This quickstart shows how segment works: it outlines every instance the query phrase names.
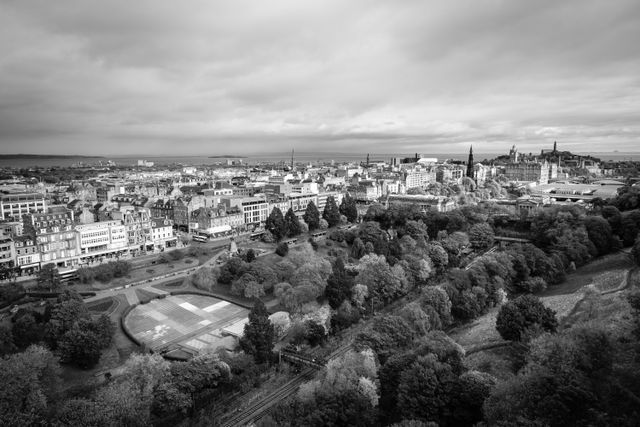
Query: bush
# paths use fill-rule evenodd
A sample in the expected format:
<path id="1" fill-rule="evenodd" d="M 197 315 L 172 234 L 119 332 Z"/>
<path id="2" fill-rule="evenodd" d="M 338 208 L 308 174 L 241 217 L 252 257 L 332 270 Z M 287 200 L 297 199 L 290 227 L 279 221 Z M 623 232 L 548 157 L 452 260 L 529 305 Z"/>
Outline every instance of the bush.
<path id="1" fill-rule="evenodd" d="M 278 244 L 275 251 L 276 254 L 282 257 L 286 256 L 288 254 L 289 248 L 287 244 L 283 242 Z"/>

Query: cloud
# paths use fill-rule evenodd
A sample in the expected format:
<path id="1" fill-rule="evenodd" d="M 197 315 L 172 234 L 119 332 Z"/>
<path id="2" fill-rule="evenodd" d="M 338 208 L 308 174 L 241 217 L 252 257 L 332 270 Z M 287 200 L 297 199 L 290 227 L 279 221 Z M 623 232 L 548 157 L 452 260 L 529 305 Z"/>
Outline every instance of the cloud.
<path id="1" fill-rule="evenodd" d="M 632 150 L 637 148 L 640 112 L 640 3 L 633 0 L 517 1 L 339 1 L 307 2 L 293 1 L 253 2 L 169 1 L 25 0 L 3 2 L 0 8 L 0 142 L 4 152 L 56 152 L 99 154 L 154 152 L 158 154 L 213 154 L 227 151 L 230 142 L 238 153 L 274 150 L 362 152 L 441 152 L 473 143 L 488 152 L 502 151 L 514 143 L 535 149 L 557 140 L 580 150 L 609 149 Z"/>

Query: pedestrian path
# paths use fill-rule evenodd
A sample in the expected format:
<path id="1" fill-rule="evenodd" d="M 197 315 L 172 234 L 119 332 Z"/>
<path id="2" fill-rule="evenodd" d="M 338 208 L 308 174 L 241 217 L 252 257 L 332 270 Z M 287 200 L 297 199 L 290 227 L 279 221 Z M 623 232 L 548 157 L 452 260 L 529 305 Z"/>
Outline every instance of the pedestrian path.
<path id="1" fill-rule="evenodd" d="M 134 305 L 139 303 L 139 299 L 135 291 L 135 288 L 129 288 L 124 290 L 124 294 L 127 300 L 127 301 L 130 305 Z"/>

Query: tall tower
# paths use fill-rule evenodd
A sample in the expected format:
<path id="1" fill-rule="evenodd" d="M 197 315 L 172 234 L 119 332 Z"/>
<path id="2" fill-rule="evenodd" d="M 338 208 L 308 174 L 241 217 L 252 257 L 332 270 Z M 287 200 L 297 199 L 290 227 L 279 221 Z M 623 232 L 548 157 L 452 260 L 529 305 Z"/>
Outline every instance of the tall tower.
<path id="1" fill-rule="evenodd" d="M 470 150 L 467 165 L 466 176 L 473 179 L 474 173 L 474 167 L 473 165 L 474 161 L 473 157 L 472 146 L 470 146 Z"/>
<path id="2" fill-rule="evenodd" d="M 294 149 L 292 149 L 291 158 L 291 171 L 295 170 L 294 169 Z"/>
<path id="3" fill-rule="evenodd" d="M 557 141 L 554 141 L 553 151 L 554 155 L 557 151 Z"/>

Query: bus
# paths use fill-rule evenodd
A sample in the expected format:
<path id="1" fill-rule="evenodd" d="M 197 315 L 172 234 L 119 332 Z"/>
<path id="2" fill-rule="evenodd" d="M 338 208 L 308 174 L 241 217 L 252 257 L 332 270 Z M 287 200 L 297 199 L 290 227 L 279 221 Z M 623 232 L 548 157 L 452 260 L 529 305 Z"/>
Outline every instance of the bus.
<path id="1" fill-rule="evenodd" d="M 250 240 L 253 241 L 260 240 L 265 233 L 265 231 L 257 231 L 259 232 L 255 232 L 250 235 Z"/>
<path id="2" fill-rule="evenodd" d="M 289 246 L 291 246 L 295 244 L 296 242 L 297 244 L 298 239 L 296 238 L 295 238 L 282 242 L 285 243 Z"/>
<path id="3" fill-rule="evenodd" d="M 327 236 L 327 231 L 319 231 L 311 234 L 313 241 L 317 241 L 322 239 Z"/>
<path id="4" fill-rule="evenodd" d="M 197 242 L 204 243 L 208 242 L 208 237 L 204 235 L 194 235 L 192 238 L 192 240 Z"/>

